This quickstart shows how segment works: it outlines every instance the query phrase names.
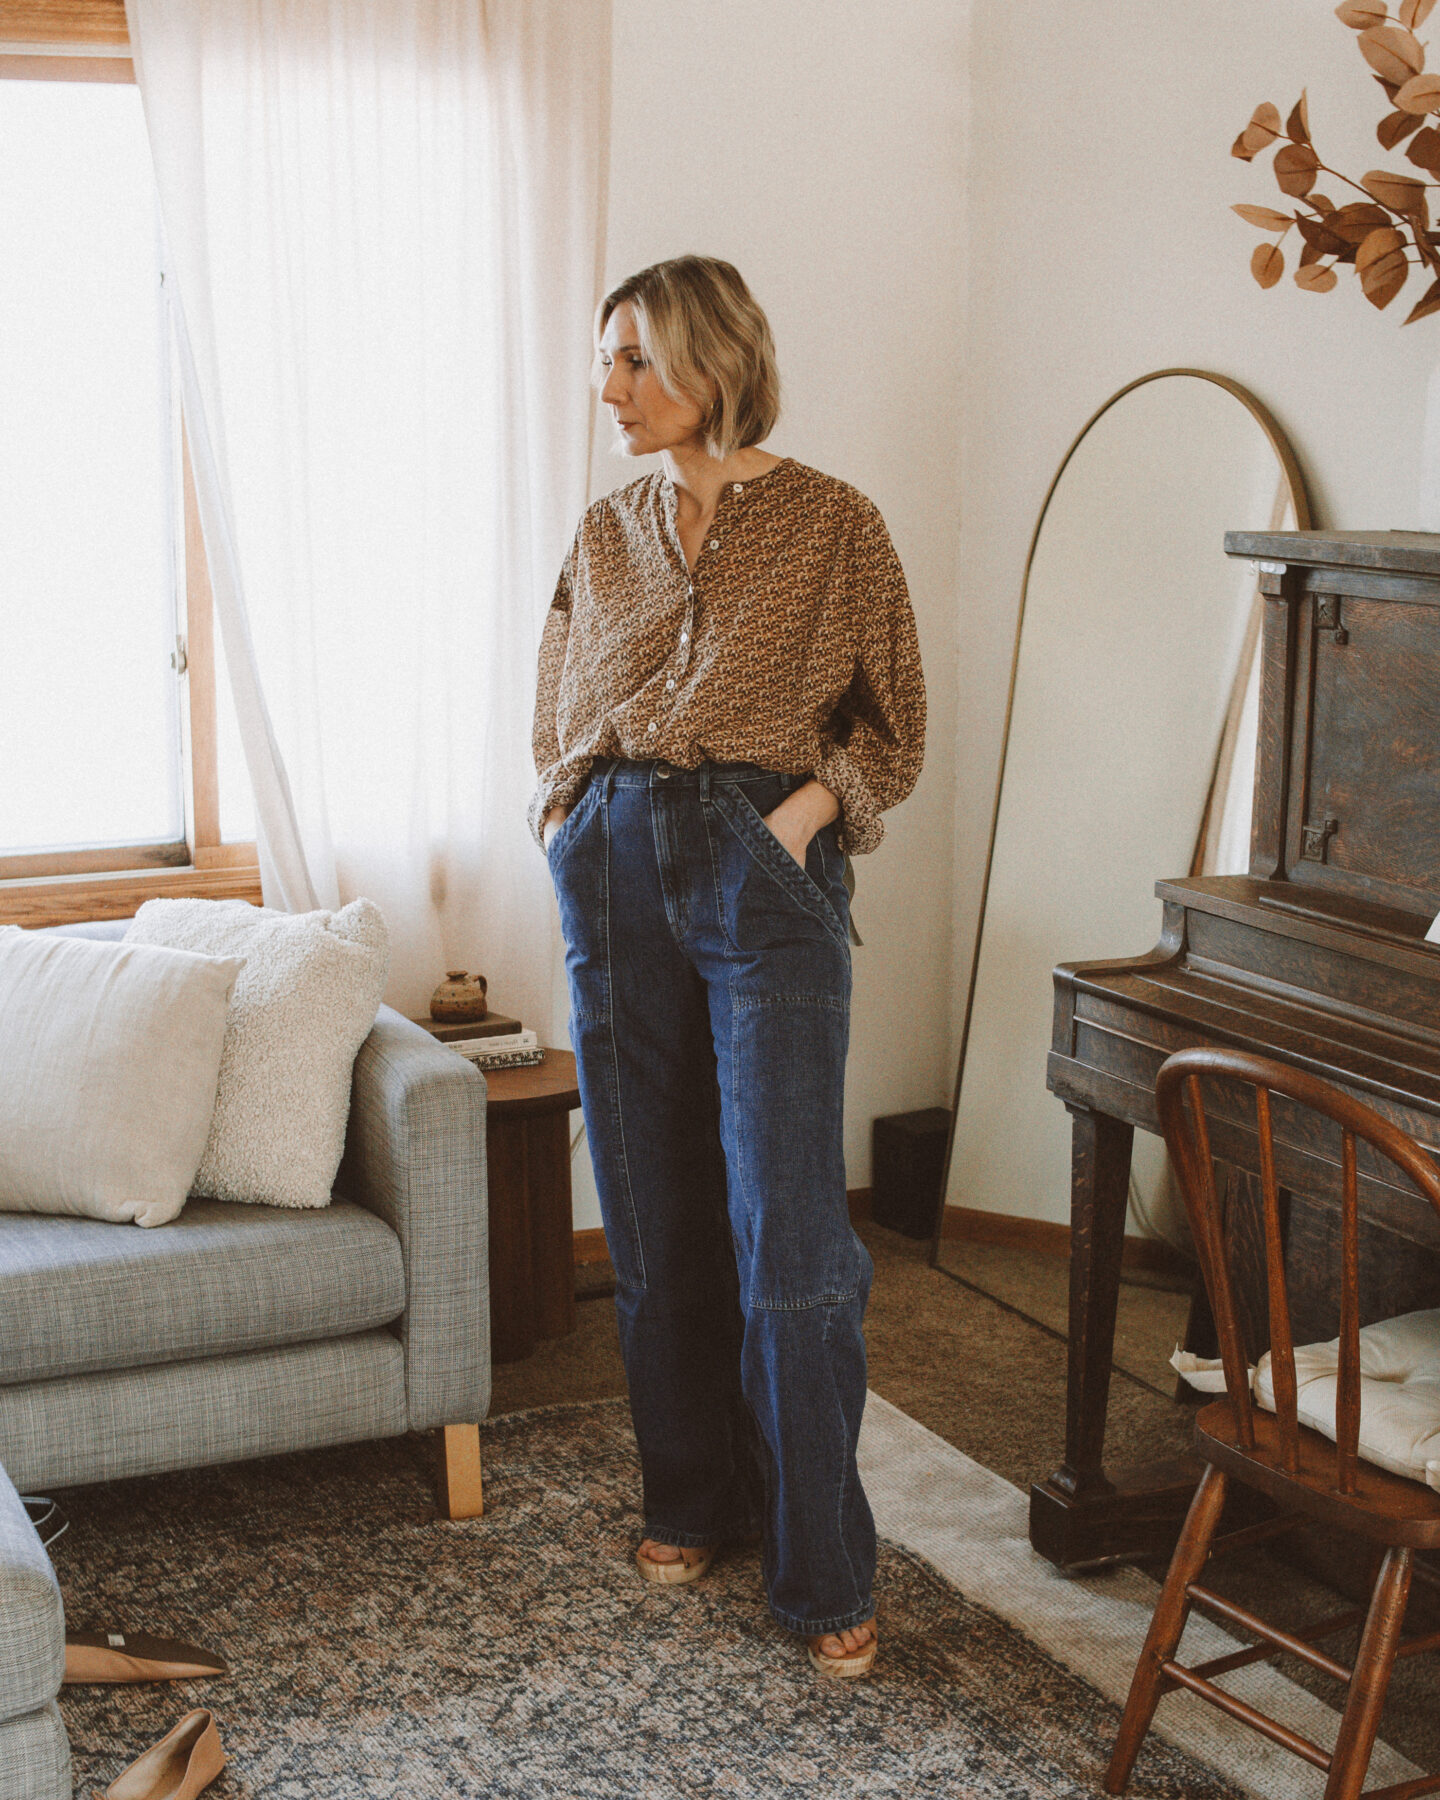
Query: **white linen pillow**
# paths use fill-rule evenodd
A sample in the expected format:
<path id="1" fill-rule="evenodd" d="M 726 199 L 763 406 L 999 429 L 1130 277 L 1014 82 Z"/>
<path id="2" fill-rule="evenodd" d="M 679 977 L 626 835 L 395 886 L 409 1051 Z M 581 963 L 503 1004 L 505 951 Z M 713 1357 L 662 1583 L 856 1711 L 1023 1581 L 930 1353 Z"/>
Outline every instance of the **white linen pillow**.
<path id="1" fill-rule="evenodd" d="M 246 960 L 232 997 L 210 1134 L 191 1191 L 224 1200 L 301 1208 L 327 1206 L 344 1146 L 354 1057 L 374 1023 L 388 973 L 388 936 L 380 909 L 361 898 L 339 910 L 289 914 L 236 901 L 158 899 L 142 905 L 124 941 L 240 956 Z"/>
<path id="2" fill-rule="evenodd" d="M 243 961 L 142 944 L 55 936 L 11 927 L 0 929 L 0 1211 L 74 1215 L 157 1227 L 178 1216 L 184 1205 L 210 1131 L 230 998 Z"/>

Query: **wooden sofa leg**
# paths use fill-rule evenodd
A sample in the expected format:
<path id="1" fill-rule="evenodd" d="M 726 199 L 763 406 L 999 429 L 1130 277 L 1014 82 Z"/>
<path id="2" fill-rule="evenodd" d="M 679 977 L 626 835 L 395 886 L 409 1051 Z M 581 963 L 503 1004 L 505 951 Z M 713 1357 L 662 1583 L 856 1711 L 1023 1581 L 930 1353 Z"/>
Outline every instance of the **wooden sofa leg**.
<path id="1" fill-rule="evenodd" d="M 441 1427 L 439 1434 L 438 1482 L 441 1514 L 453 1520 L 481 1517 L 483 1513 L 482 1478 L 478 1424 L 460 1424 Z"/>

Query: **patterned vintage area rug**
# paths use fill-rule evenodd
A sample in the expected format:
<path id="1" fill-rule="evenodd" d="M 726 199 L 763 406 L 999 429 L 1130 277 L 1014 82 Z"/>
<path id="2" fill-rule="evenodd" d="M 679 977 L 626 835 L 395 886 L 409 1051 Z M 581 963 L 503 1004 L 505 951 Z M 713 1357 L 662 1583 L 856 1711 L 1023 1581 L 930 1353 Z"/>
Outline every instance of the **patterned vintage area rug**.
<path id="1" fill-rule="evenodd" d="M 416 1438 L 73 1491 L 63 1498 L 73 1527 L 53 1548 L 72 1627 L 150 1629 L 220 1650 L 232 1663 L 231 1678 L 203 1683 L 66 1690 L 61 1703 L 73 1746 L 76 1792 L 87 1797 L 196 1703 L 215 1709 L 232 1765 L 212 1790 L 218 1800 L 417 1800 L 434 1795 L 611 1800 L 947 1797 L 1062 1800 L 1095 1794 L 1119 1713 L 1092 1683 L 1082 1617 L 1071 1603 L 1054 1653 L 1006 1617 L 1006 1558 L 1034 1561 L 1026 1545 L 971 1544 L 956 1516 L 993 1513 L 999 1481 L 878 1400 L 867 1419 L 867 1479 L 885 1530 L 906 1529 L 906 1508 L 947 1537 L 922 1556 L 893 1541 L 881 1553 L 883 1656 L 871 1681 L 837 1685 L 810 1674 L 795 1640 L 770 1623 L 761 1598 L 757 1552 L 729 1555 L 698 1588 L 643 1587 L 634 1573 L 636 1465 L 624 1403 L 611 1401 L 511 1415 L 484 1428 L 488 1517 L 459 1525 L 435 1520 L 428 1443 Z M 1250 1782 L 1232 1737 L 1193 1751 L 1154 1738 L 1132 1792 L 1149 1800 L 1218 1800 L 1271 1788 Z M 988 1597 L 964 1595 L 938 1572 L 960 1547 L 983 1570 Z M 1087 1584 L 1055 1583 L 1079 1602 Z"/>

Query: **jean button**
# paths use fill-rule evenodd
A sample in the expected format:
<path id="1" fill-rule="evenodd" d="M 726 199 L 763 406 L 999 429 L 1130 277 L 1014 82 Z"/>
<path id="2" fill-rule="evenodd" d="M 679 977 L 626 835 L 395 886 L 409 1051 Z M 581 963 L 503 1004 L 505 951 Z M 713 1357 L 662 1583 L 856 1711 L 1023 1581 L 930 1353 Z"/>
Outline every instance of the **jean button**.
<path id="1" fill-rule="evenodd" d="M 656 774 L 659 779 L 667 779 L 670 773 L 669 769 L 665 767 L 660 767 L 656 769 Z"/>

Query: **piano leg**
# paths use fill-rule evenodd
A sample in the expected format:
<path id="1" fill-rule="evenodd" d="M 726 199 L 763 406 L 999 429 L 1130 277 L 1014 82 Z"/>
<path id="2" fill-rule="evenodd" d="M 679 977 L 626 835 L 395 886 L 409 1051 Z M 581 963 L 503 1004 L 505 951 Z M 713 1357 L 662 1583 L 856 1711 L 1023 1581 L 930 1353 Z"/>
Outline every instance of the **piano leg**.
<path id="1" fill-rule="evenodd" d="M 1072 1117 L 1072 1202 L 1066 1436 L 1065 1461 L 1052 1475 L 1031 1487 L 1030 1538 L 1033 1547 L 1064 1570 L 1131 1558 L 1169 1554 L 1182 1523 L 1199 1473 L 1180 1463 L 1148 1464 L 1107 1475 L 1102 1463 L 1128 1197 L 1133 1125 L 1081 1105 L 1068 1104 Z"/>

